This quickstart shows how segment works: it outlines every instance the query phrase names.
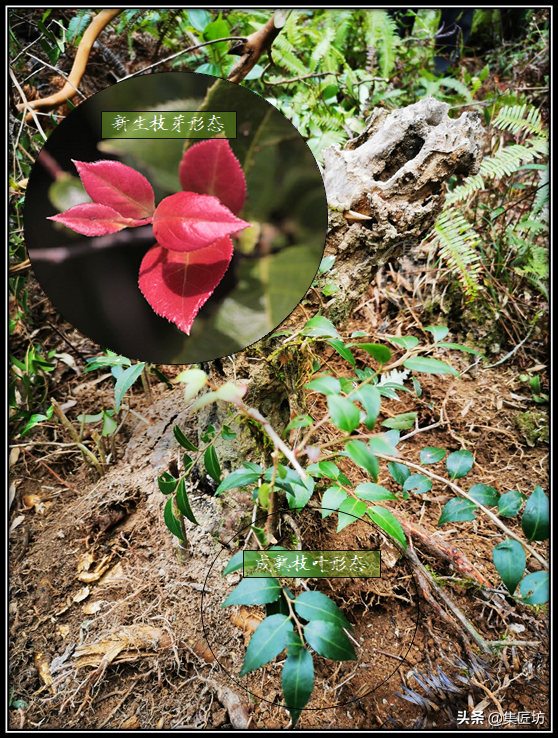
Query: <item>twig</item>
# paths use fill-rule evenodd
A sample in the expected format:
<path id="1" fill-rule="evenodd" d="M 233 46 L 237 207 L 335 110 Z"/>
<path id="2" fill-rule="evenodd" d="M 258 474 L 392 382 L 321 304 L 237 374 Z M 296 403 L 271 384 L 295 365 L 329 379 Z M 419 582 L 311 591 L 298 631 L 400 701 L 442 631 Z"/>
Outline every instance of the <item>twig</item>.
<path id="1" fill-rule="evenodd" d="M 504 524 L 498 517 L 453 482 L 432 472 L 424 467 L 409 461 L 374 452 L 376 457 L 392 462 L 402 463 L 420 471 L 420 473 L 443 483 L 451 488 L 460 496 L 471 501 L 480 509 L 505 533 L 516 540 L 548 570 L 549 566 L 545 558 L 540 555 L 537 551 L 524 541 Z"/>
<path id="2" fill-rule="evenodd" d="M 308 478 L 306 473 L 297 461 L 293 452 L 282 440 L 267 420 L 259 411 L 254 408 L 250 408 L 242 403 L 241 407 L 244 413 L 255 420 L 260 423 L 265 431 L 276 447 L 280 449 L 285 456 L 299 475 L 302 481 L 306 482 Z"/>
<path id="3" fill-rule="evenodd" d="M 80 95 L 83 100 L 87 99 L 85 95 L 78 90 L 72 83 L 66 75 L 59 69 L 49 64 L 30 53 L 28 51 L 27 55 L 36 61 L 51 69 L 63 78 L 64 78 L 69 85 L 74 89 L 76 94 Z"/>
<path id="4" fill-rule="evenodd" d="M 45 141 L 47 140 L 47 136 L 45 134 L 31 105 L 28 101 L 13 72 L 11 68 L 9 69 L 10 76 L 18 91 L 23 101 L 22 106 L 22 110 L 28 110 L 31 112 L 23 118 L 25 121 L 29 115 L 29 119 L 34 119 L 37 128 Z M 18 104 L 18 109 L 20 107 Z"/>
<path id="5" fill-rule="evenodd" d="M 46 467 L 49 472 L 63 485 L 75 493 L 76 495 L 79 494 L 76 489 L 71 486 L 55 473 L 47 464 L 33 456 L 25 447 L 22 447 L 24 452 L 28 454 L 35 462 L 42 465 Z"/>

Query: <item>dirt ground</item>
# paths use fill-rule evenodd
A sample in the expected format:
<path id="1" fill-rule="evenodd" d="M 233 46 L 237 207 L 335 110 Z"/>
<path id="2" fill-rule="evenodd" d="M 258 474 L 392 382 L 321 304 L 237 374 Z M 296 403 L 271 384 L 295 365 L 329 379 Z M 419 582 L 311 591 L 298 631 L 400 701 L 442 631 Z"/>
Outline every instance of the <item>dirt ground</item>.
<path id="1" fill-rule="evenodd" d="M 251 495 L 235 489 L 220 502 L 202 474 L 190 490 L 192 509 L 201 526 L 187 525 L 192 554 L 181 566 L 163 518 L 164 500 L 155 479 L 181 456 L 172 431 L 175 423 L 195 442 L 197 418 L 185 410 L 182 389 L 155 384 L 150 405 L 138 384 L 129 396 L 129 417 L 117 437 L 108 473 L 100 479 L 74 446 L 55 446 L 69 441 L 59 426 L 49 422 L 11 449 L 11 529 L 9 541 L 9 665 L 11 702 L 23 701 L 27 707 L 9 710 L 12 729 L 231 729 L 278 729 L 290 726 L 290 716 L 282 705 L 281 658 L 240 680 L 238 676 L 250 636 L 264 615 L 264 607 L 220 607 L 240 579 L 240 572 L 223 578 L 222 572 L 234 549 L 230 541 L 252 509 Z M 454 630 L 421 598 L 409 567 L 374 525 L 361 520 L 336 534 L 336 514 L 322 520 L 317 496 L 295 521 L 306 550 L 379 548 L 382 552 L 381 579 L 314 579 L 309 584 L 333 598 L 353 625 L 358 662 L 333 662 L 315 655 L 315 689 L 296 729 L 482 728 L 459 718 L 476 707 L 487 720 L 504 722 L 506 714 L 529 715 L 528 722 L 501 725 L 505 729 L 548 729 L 548 606 L 528 607 L 506 597 L 503 611 L 447 565 L 421 551 L 419 557 L 485 639 L 523 641 L 535 645 L 505 647 L 500 658 L 466 652 Z M 533 438 L 516 417 L 536 408 L 512 361 L 488 370 L 476 365 L 459 380 L 447 375 L 421 375 L 420 427 L 436 423 L 443 406 L 450 423 L 413 436 L 399 446 L 408 460 L 418 463 L 420 448 L 434 446 L 454 451 L 464 445 L 474 453 L 476 462 L 466 479 L 466 490 L 477 482 L 530 494 L 537 484 L 548 490 L 548 445 Z M 36 288 L 31 301 L 42 326 L 48 321 L 58 329 L 42 336 L 45 348 L 71 353 L 61 336 L 74 348 L 75 366 L 59 363 L 55 394 L 71 419 L 112 406 L 113 382 L 107 373 L 82 374 L 82 356 L 98 355 L 99 349 L 64 322 Z M 491 560 L 491 549 L 504 538 L 494 523 L 479 514 L 476 521 L 450 524 L 438 529 L 440 540 L 454 544 L 494 587 L 503 588 Z M 363 330 L 381 340 L 371 321 L 369 303 L 377 299 L 384 330 L 423 337 L 415 314 L 399 313 L 372 288 L 347 330 Z M 395 503 L 395 508 L 433 534 L 449 489 L 436 481 L 429 494 Z M 402 394 L 400 402 L 383 400 L 381 419 L 417 408 L 416 398 Z M 324 364 L 348 376 L 348 365 L 324 343 L 319 350 Z M 314 418 L 325 408 L 324 396 L 312 393 L 305 400 Z M 346 459 L 338 462 L 355 485 L 365 480 Z M 471 363 L 471 355 L 452 353 L 452 364 L 462 370 Z M 385 463 L 377 482 L 396 491 Z M 302 579 L 288 582 L 295 595 L 309 585 Z M 519 518 L 506 518 L 506 524 L 521 535 Z M 171 379 L 182 369 L 177 366 L 160 366 Z M 287 525 L 279 542 L 288 545 L 293 530 Z M 528 556 L 527 571 L 540 569 L 539 561 Z M 321 441 L 326 441 L 336 429 L 326 425 Z M 547 543 L 534 543 L 535 550 L 546 556 Z"/>

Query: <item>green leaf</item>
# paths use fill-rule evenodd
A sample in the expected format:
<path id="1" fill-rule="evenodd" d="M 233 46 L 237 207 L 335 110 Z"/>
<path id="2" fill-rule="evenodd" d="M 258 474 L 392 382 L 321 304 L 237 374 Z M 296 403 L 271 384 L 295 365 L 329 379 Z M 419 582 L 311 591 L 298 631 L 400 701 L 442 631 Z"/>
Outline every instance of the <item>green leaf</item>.
<path id="1" fill-rule="evenodd" d="M 219 485 L 215 493 L 216 496 L 219 495 L 223 492 L 238 487 L 246 486 L 256 483 L 262 472 L 259 472 L 241 468 L 234 471 L 225 478 Z"/>
<path id="2" fill-rule="evenodd" d="M 357 496 L 361 499 L 369 501 L 377 501 L 391 499 L 398 499 L 394 494 L 382 486 L 374 483 L 362 483 L 357 486 L 354 491 Z"/>
<path id="3" fill-rule="evenodd" d="M 377 388 L 368 385 L 364 385 L 351 395 L 352 398 L 361 402 L 367 414 L 363 424 L 370 430 L 372 430 L 375 424 L 381 408 L 381 395 Z"/>
<path id="4" fill-rule="evenodd" d="M 406 550 L 407 546 L 407 541 L 402 527 L 399 521 L 390 511 L 378 506 L 374 506 L 368 509 L 368 513 L 370 517 L 378 526 L 401 544 Z"/>
<path id="5" fill-rule="evenodd" d="M 416 412 L 410 412 L 397 415 L 382 422 L 381 425 L 390 428 L 398 430 L 406 430 L 413 427 L 418 413 Z"/>
<path id="6" fill-rule="evenodd" d="M 549 538 L 549 500 L 540 486 L 537 486 L 527 501 L 522 518 L 522 529 L 529 541 L 542 541 Z"/>
<path id="7" fill-rule="evenodd" d="M 423 475 L 419 474 L 408 476 L 403 486 L 403 491 L 411 492 L 414 494 L 423 494 L 429 491 L 432 487 L 432 481 Z"/>
<path id="8" fill-rule="evenodd" d="M 356 464 L 365 469 L 370 476 L 376 481 L 379 473 L 379 466 L 377 458 L 371 453 L 365 443 L 361 441 L 351 441 L 346 444 L 346 453 Z"/>
<path id="9" fill-rule="evenodd" d="M 474 512 L 477 508 L 476 504 L 466 499 L 454 498 L 446 504 L 438 521 L 437 525 L 442 525 L 448 522 L 458 522 L 474 520 L 476 517 Z"/>
<path id="10" fill-rule="evenodd" d="M 309 621 L 318 620 L 335 624 L 339 627 L 353 631 L 353 628 L 340 609 L 329 597 L 318 591 L 306 591 L 299 595 L 294 602 L 294 608 L 301 617 Z"/>
<path id="11" fill-rule="evenodd" d="M 519 542 L 511 539 L 508 539 L 493 548 L 492 557 L 494 565 L 503 582 L 511 595 L 513 595 L 525 569 L 526 559 L 525 551 Z"/>
<path id="12" fill-rule="evenodd" d="M 420 464 L 427 465 L 439 462 L 445 457 L 447 451 L 443 449 L 435 447 L 426 447 L 421 450 L 420 455 Z"/>
<path id="13" fill-rule="evenodd" d="M 158 477 L 158 485 L 161 492 L 165 495 L 173 493 L 179 481 L 171 475 L 170 472 L 167 471 Z"/>
<path id="14" fill-rule="evenodd" d="M 110 414 L 103 410 L 102 412 L 103 422 L 103 426 L 101 436 L 105 437 L 110 435 L 116 431 L 118 427 L 118 425 L 114 419 Z"/>
<path id="15" fill-rule="evenodd" d="M 185 480 L 183 477 L 179 483 L 176 492 L 176 504 L 181 513 L 189 520 L 196 525 L 199 525 L 198 521 L 196 520 L 190 505 L 185 485 Z"/>
<path id="16" fill-rule="evenodd" d="M 194 463 L 194 460 L 187 453 L 183 453 L 183 463 L 185 474 L 186 475 L 188 475 Z"/>
<path id="17" fill-rule="evenodd" d="M 184 399 L 186 403 L 195 396 L 206 383 L 207 379 L 207 375 L 203 371 L 196 369 L 191 369 L 183 372 L 178 375 L 175 381 L 178 382 L 182 382 L 186 384 L 184 396 Z"/>
<path id="18" fill-rule="evenodd" d="M 287 659 L 283 667 L 282 676 L 282 685 L 283 693 L 292 721 L 292 728 L 294 728 L 303 708 L 307 703 L 313 690 L 314 682 L 314 668 L 312 656 L 306 648 L 299 648 L 293 653 L 289 652 Z"/>
<path id="19" fill-rule="evenodd" d="M 333 339 L 328 341 L 329 345 L 333 347 L 341 357 L 348 361 L 354 368 L 356 365 L 355 358 L 349 348 L 344 344 L 342 340 L 338 339 Z M 325 289 L 324 292 L 325 295 Z"/>
<path id="20" fill-rule="evenodd" d="M 334 425 L 345 432 L 350 433 L 358 427 L 360 420 L 360 415 L 359 411 L 354 404 L 347 399 L 336 395 L 329 395 L 327 399 L 329 412 Z"/>
<path id="21" fill-rule="evenodd" d="M 201 33 L 204 31 L 207 26 L 211 23 L 212 19 L 211 14 L 204 10 L 198 9 L 188 9 L 187 12 L 188 19 L 191 26 Z"/>
<path id="22" fill-rule="evenodd" d="M 325 273 L 330 270 L 334 263 L 336 258 L 335 256 L 328 256 L 323 258 L 320 264 L 319 269 L 319 273 Z"/>
<path id="23" fill-rule="evenodd" d="M 185 435 L 178 425 L 174 425 L 173 432 L 175 438 L 180 445 L 187 450 L 196 452 L 198 449 Z"/>
<path id="24" fill-rule="evenodd" d="M 285 436 L 287 432 L 293 429 L 301 427 L 306 427 L 310 425 L 314 422 L 312 418 L 308 415 L 299 415 L 292 419 L 283 432 L 283 436 Z"/>
<path id="25" fill-rule="evenodd" d="M 325 376 L 319 377 L 304 385 L 306 389 L 309 389 L 326 395 L 335 394 L 339 394 L 341 390 L 341 385 L 338 379 L 327 375 Z"/>
<path id="26" fill-rule="evenodd" d="M 408 350 L 413 348 L 417 346 L 419 342 L 419 339 L 413 336 L 399 337 L 385 336 L 390 342 L 394 343 L 403 347 Z"/>
<path id="27" fill-rule="evenodd" d="M 499 514 L 505 517 L 515 517 L 519 511 L 522 504 L 522 499 L 520 493 L 517 491 L 513 490 L 500 496 L 498 502 L 498 510 Z"/>
<path id="28" fill-rule="evenodd" d="M 499 494 L 496 489 L 484 484 L 476 484 L 471 487 L 468 494 L 479 504 L 490 507 L 498 504 Z"/>
<path id="29" fill-rule="evenodd" d="M 451 479 L 462 478 L 470 471 L 473 465 L 474 458 L 471 452 L 462 448 L 461 450 L 451 453 L 446 460 L 446 467 Z"/>
<path id="30" fill-rule="evenodd" d="M 340 532 L 344 528 L 362 517 L 367 512 L 367 507 L 364 502 L 350 498 L 345 499 L 339 507 L 337 532 Z"/>
<path id="31" fill-rule="evenodd" d="M 315 316 L 308 321 L 302 332 L 303 334 L 314 337 L 320 337 L 324 336 L 328 337 L 339 338 L 339 334 L 331 321 L 322 316 Z"/>
<path id="32" fill-rule="evenodd" d="M 369 354 L 374 358 L 382 365 L 387 364 L 390 360 L 392 355 L 390 349 L 380 344 L 366 343 L 356 344 L 356 347 L 360 348 Z"/>
<path id="33" fill-rule="evenodd" d="M 313 649 L 320 655 L 327 658 L 339 661 L 358 660 L 352 644 L 344 632 L 337 626 L 332 623 L 321 621 L 312 621 L 304 627 L 304 635 L 306 640 Z"/>
<path id="34" fill-rule="evenodd" d="M 419 382 L 418 381 L 415 377 L 411 377 L 416 396 L 419 397 L 422 395 L 422 389 Z"/>
<path id="35" fill-rule="evenodd" d="M 170 532 L 182 541 L 185 540 L 183 536 L 181 527 L 180 523 L 174 515 L 173 512 L 173 499 L 171 496 L 167 501 L 164 510 L 164 520 L 166 525 Z"/>
<path id="36" fill-rule="evenodd" d="M 114 390 L 115 396 L 115 404 L 116 412 L 119 412 L 121 400 L 124 395 L 138 378 L 146 365 L 143 361 L 128 368 L 121 374 L 116 382 Z"/>
<path id="37" fill-rule="evenodd" d="M 271 602 L 275 602 L 279 597 L 281 592 L 281 588 L 277 579 L 271 577 L 269 578 L 246 578 L 241 581 L 221 605 L 221 607 L 242 604 L 246 605 L 265 604 Z"/>
<path id="38" fill-rule="evenodd" d="M 480 356 L 484 356 L 481 352 L 460 344 L 442 342 L 438 343 L 439 348 L 440 347 L 456 350 L 461 350 L 459 351 L 475 354 Z"/>
<path id="39" fill-rule="evenodd" d="M 401 455 L 399 451 L 386 439 L 386 434 L 372 438 L 368 441 L 368 445 L 373 453 L 382 454 L 397 457 Z"/>
<path id="40" fill-rule="evenodd" d="M 400 434 L 399 430 L 393 429 L 383 434 L 384 440 L 392 446 L 396 447 L 400 440 Z"/>
<path id="41" fill-rule="evenodd" d="M 455 376 L 459 376 L 459 372 L 444 362 L 436 359 L 416 356 L 417 357 L 412 357 L 403 362 L 404 367 L 410 370 L 426 373 L 435 374 L 451 374 Z"/>
<path id="42" fill-rule="evenodd" d="M 410 470 L 406 465 L 394 462 L 388 462 L 388 468 L 389 472 L 394 480 L 399 484 L 403 486 L 405 482 L 410 475 Z"/>
<path id="43" fill-rule="evenodd" d="M 208 473 L 218 484 L 221 480 L 221 470 L 216 451 L 214 447 L 210 445 L 206 450 L 204 454 L 204 462 L 206 469 Z"/>
<path id="44" fill-rule="evenodd" d="M 520 591 L 525 603 L 533 605 L 546 603 L 549 599 L 549 573 L 544 571 L 538 571 L 528 575 L 520 582 Z"/>
<path id="45" fill-rule="evenodd" d="M 433 339 L 435 343 L 442 340 L 447 336 L 449 332 L 449 328 L 445 326 L 430 326 L 425 328 L 425 330 L 431 332 L 433 335 Z"/>
<path id="46" fill-rule="evenodd" d="M 225 440 L 229 441 L 230 440 L 234 440 L 234 438 L 238 435 L 234 432 L 232 430 L 229 426 L 225 425 L 224 424 L 221 430 L 221 437 Z"/>
<path id="47" fill-rule="evenodd" d="M 347 499 L 347 495 L 344 490 L 337 486 L 333 486 L 325 490 L 322 499 L 322 519 L 330 515 L 333 511 L 338 509 L 342 502 Z"/>
<path id="48" fill-rule="evenodd" d="M 303 484 L 300 479 L 299 482 L 292 485 L 292 493 L 287 492 L 287 500 L 290 508 L 292 509 L 305 507 L 312 495 L 314 486 L 313 478 L 309 478 L 307 484 Z"/>
<path id="49" fill-rule="evenodd" d="M 326 477 L 330 479 L 337 479 L 340 471 L 336 464 L 329 462 L 319 462 L 318 467 L 321 473 Z"/>
<path id="50" fill-rule="evenodd" d="M 264 547 L 267 546 L 268 542 L 267 537 L 264 530 L 252 524 L 251 528 L 260 544 Z"/>
<path id="51" fill-rule="evenodd" d="M 290 613 L 289 606 L 286 597 L 289 597 L 291 601 L 295 599 L 295 597 L 291 590 L 287 587 L 284 587 L 278 600 L 274 602 L 265 604 L 266 613 L 266 617 L 276 614 L 281 614 L 289 617 Z M 293 632 L 287 632 L 286 637 L 286 646 L 292 650 L 295 644 L 295 638 L 299 641 L 301 646 L 303 645 L 298 635 Z M 282 547 L 275 546 L 271 548 L 277 549 Z"/>
<path id="52" fill-rule="evenodd" d="M 273 660 L 286 646 L 286 633 L 293 630 L 293 625 L 289 618 L 281 614 L 276 614 L 266 618 L 258 627 L 254 633 L 248 646 L 242 668 L 239 675 L 242 676 L 257 669 Z M 256 583 L 263 580 L 254 579 Z"/>
<path id="53" fill-rule="evenodd" d="M 323 292 L 324 296 L 328 297 L 335 293 L 339 291 L 339 287 L 335 284 L 331 283 L 327 283 L 323 288 Z"/>
<path id="54" fill-rule="evenodd" d="M 252 560 L 254 563 L 254 567 L 259 559 L 260 551 L 246 551 L 240 550 L 229 561 L 222 574 L 223 577 L 229 574 L 244 568 L 244 563 L 248 564 Z"/>

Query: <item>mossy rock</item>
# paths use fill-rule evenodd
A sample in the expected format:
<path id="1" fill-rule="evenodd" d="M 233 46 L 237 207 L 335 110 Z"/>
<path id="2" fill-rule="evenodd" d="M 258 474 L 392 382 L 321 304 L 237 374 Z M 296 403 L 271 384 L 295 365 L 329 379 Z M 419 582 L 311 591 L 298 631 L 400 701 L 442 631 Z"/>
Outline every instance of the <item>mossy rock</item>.
<path id="1" fill-rule="evenodd" d="M 549 443 L 549 425 L 548 414 L 544 411 L 538 410 L 523 412 L 515 414 L 515 422 L 526 442 L 528 446 L 534 447 L 543 443 Z"/>

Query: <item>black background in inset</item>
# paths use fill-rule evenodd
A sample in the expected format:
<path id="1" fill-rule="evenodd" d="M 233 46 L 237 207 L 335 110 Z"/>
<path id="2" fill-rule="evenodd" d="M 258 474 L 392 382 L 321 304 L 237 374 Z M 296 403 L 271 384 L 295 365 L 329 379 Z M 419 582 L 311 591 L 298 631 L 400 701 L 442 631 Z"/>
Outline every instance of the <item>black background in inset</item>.
<path id="1" fill-rule="evenodd" d="M 204 595 L 209 577 L 212 569 L 220 555 L 224 553 L 230 554 L 230 550 L 222 544 L 222 549 L 209 568 L 204 584 L 201 597 L 200 613 L 204 637 L 209 649 L 223 670 L 236 685 L 262 701 L 269 702 L 263 697 L 252 692 L 234 678 L 218 660 L 209 641 L 203 614 Z M 389 680 L 398 672 L 402 662 L 399 662 L 390 675 L 368 692 L 353 699 L 327 707 L 319 708 L 304 708 L 302 709 L 316 711 L 337 708 L 365 698 Z M 417 586 L 408 563 L 401 558 L 411 575 L 408 581 L 412 581 L 415 589 L 416 607 L 416 620 L 415 629 L 405 655 L 401 657 L 403 660 L 412 647 L 418 626 L 420 614 L 419 595 Z M 254 522 L 237 531 L 231 538 L 229 542 L 244 531 L 248 530 L 255 522 L 262 527 L 269 516 L 265 514 L 257 517 Z M 288 508 L 280 509 L 278 513 L 285 512 L 291 514 L 297 510 L 313 509 L 321 513 L 322 509 L 330 509 L 307 505 L 303 508 Z M 372 521 L 346 513 L 357 520 L 361 520 L 379 531 L 384 532 Z M 227 645 L 214 638 L 213 642 L 222 645 Z M 286 703 L 279 706 L 287 707 Z M 330 512 L 338 512 L 336 509 Z"/>

